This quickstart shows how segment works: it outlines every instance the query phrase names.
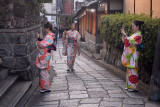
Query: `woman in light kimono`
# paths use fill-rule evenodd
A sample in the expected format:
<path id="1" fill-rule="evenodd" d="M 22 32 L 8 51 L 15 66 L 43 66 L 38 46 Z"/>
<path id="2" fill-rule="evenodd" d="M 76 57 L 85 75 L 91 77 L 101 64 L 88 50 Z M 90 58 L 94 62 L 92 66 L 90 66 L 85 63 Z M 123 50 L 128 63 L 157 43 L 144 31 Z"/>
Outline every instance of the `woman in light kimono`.
<path id="1" fill-rule="evenodd" d="M 80 37 L 81 37 L 78 31 L 75 30 L 75 24 L 73 23 L 71 27 L 71 30 L 70 30 L 66 32 L 64 42 L 65 40 L 68 41 L 64 43 L 66 44 L 67 43 L 66 47 L 67 45 L 67 68 L 68 66 L 67 70 L 69 73 L 70 69 L 72 71 L 74 71 L 74 67 L 73 69 L 75 60 L 77 52 L 79 56 L 80 54 L 80 43 L 79 45 Z"/>
<path id="2" fill-rule="evenodd" d="M 137 91 L 138 89 L 138 67 L 139 53 L 137 49 L 137 46 L 141 44 L 142 40 L 142 37 L 140 29 L 141 29 L 141 25 L 145 22 L 141 21 L 134 21 L 132 25 L 132 29 L 134 33 L 130 37 L 126 36 L 126 34 L 124 30 L 125 29 L 121 29 L 122 36 L 122 40 L 124 43 L 124 49 L 122 57 L 122 63 L 126 68 L 127 66 L 126 82 L 126 87 L 125 89 L 129 91 Z"/>
<path id="3" fill-rule="evenodd" d="M 39 53 L 36 59 L 36 64 L 37 68 L 41 69 L 40 70 L 39 85 L 42 90 L 39 92 L 44 93 L 44 92 L 48 92 L 52 91 L 50 89 L 50 74 L 49 76 L 50 64 L 51 52 L 50 47 L 53 45 L 54 35 L 51 31 L 52 31 L 52 24 L 50 24 L 49 22 L 45 24 L 44 27 L 46 34 L 43 39 L 41 39 L 39 34 L 37 32 L 37 42 L 36 44 L 39 51 Z"/>

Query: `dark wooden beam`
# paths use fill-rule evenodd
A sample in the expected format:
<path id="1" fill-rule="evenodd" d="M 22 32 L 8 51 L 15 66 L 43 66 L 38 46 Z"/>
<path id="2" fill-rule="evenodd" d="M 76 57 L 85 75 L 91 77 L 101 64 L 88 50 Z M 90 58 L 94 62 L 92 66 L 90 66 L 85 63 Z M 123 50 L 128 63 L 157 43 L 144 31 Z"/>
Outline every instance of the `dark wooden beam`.
<path id="1" fill-rule="evenodd" d="M 54 14 L 46 13 L 45 16 L 59 16 L 70 17 L 72 15 L 70 14 Z"/>

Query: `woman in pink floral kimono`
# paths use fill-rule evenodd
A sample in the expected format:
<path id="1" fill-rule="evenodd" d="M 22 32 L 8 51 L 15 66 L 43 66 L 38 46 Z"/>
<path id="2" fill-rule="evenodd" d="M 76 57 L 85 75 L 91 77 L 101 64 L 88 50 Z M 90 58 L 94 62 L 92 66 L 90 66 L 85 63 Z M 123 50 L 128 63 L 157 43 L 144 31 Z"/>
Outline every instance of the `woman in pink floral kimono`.
<path id="1" fill-rule="evenodd" d="M 51 31 L 52 31 L 52 24 L 49 23 L 49 22 L 44 25 L 44 26 L 46 34 L 43 39 L 41 39 L 39 34 L 37 32 L 37 47 L 39 51 L 39 53 L 36 59 L 36 64 L 37 68 L 41 69 L 40 70 L 39 85 L 42 90 L 39 92 L 43 93 L 45 92 L 49 92 L 51 91 L 50 88 L 50 83 L 51 85 L 49 72 L 50 68 L 50 64 L 49 61 L 50 63 L 51 54 L 51 50 L 48 48 L 53 45 L 54 35 Z"/>
<path id="2" fill-rule="evenodd" d="M 80 43 L 79 45 L 80 37 L 81 37 L 78 31 L 75 30 L 75 24 L 73 23 L 71 27 L 71 30 L 67 31 L 64 38 L 66 39 L 62 40 L 66 43 L 64 43 L 67 47 L 67 68 L 68 66 L 67 71 L 69 72 L 70 71 L 74 71 L 74 64 L 77 52 L 79 56 L 80 54 Z"/>
<path id="3" fill-rule="evenodd" d="M 138 68 L 139 52 L 137 46 L 141 44 L 142 40 L 142 37 L 140 29 L 141 29 L 141 25 L 145 22 L 141 21 L 134 21 L 132 25 L 132 29 L 134 33 L 130 37 L 126 36 L 126 34 L 124 30 L 125 29 L 121 29 L 122 36 L 122 40 L 124 43 L 124 49 L 122 57 L 122 64 L 126 67 L 127 67 L 126 83 L 126 87 L 125 89 L 129 91 L 137 91 L 138 89 Z"/>

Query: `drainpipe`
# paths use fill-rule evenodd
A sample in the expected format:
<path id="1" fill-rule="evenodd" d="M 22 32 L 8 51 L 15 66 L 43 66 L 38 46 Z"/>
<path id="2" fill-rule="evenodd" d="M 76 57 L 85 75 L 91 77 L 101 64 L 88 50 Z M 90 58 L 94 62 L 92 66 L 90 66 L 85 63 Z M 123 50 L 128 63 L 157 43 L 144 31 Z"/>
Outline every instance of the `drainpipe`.
<path id="1" fill-rule="evenodd" d="M 153 15 L 152 10 L 152 0 L 150 2 L 151 6 L 150 4 L 150 17 L 152 17 L 152 13 Z"/>
<path id="2" fill-rule="evenodd" d="M 107 6 L 108 4 L 107 9 L 108 7 L 107 11 L 107 14 L 110 14 L 110 0 L 107 0 Z"/>
<path id="3" fill-rule="evenodd" d="M 134 15 L 135 13 L 135 0 L 134 1 Z"/>

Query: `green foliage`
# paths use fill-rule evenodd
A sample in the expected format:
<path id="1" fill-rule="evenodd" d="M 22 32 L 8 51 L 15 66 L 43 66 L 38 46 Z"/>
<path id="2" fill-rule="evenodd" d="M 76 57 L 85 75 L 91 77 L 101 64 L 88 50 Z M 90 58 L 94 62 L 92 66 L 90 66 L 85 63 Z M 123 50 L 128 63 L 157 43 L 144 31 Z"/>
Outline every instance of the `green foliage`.
<path id="1" fill-rule="evenodd" d="M 102 16 L 100 20 L 101 24 L 100 29 L 103 40 L 107 41 L 107 43 L 116 48 L 119 48 L 122 43 L 121 38 L 121 29 L 123 25 L 126 32 L 126 33 L 129 37 L 132 33 L 133 35 L 132 28 L 132 23 L 136 20 L 144 21 L 144 25 L 142 27 L 142 32 L 144 48 L 144 52 L 141 52 L 140 56 L 141 60 L 141 61 L 144 65 L 145 66 L 151 66 L 153 63 L 155 49 L 157 36 L 158 32 L 158 27 L 160 20 L 160 19 L 157 18 L 153 19 L 149 16 L 143 14 L 139 15 L 135 14 L 121 14 L 117 13 L 117 14 L 106 15 Z"/>

